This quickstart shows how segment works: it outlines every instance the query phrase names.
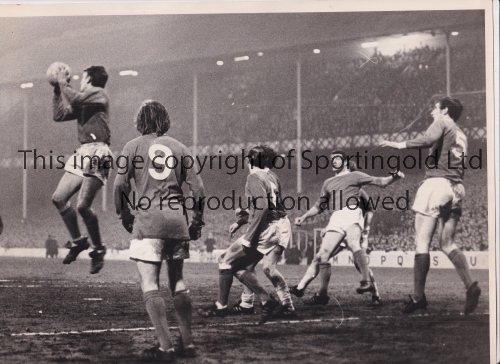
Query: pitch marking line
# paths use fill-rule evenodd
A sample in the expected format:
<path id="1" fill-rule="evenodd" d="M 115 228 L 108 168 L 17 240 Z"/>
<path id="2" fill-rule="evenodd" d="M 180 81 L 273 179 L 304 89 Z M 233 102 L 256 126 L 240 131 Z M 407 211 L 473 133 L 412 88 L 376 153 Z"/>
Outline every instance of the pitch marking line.
<path id="1" fill-rule="evenodd" d="M 144 327 L 142 328 L 117 328 L 109 329 L 73 331 L 49 332 L 27 333 L 20 333 L 10 334 L 11 337 L 36 336 L 54 336 L 69 335 L 92 334 L 100 333 L 121 332 L 154 331 L 154 327 Z M 356 321 L 363 320 L 359 317 L 347 317 L 349 318 L 325 319 L 288 320 L 282 321 L 270 321 L 262 325 L 302 324 L 307 323 L 311 323 Z M 255 322 L 237 322 L 235 323 L 225 323 L 217 324 L 199 325 L 193 326 L 193 329 L 197 329 L 221 327 L 250 326 L 263 326 Z M 462 313 L 458 314 L 449 314 L 421 314 L 406 316 L 410 318 L 419 317 L 466 316 Z M 388 315 L 386 316 L 381 316 L 367 317 L 367 319 L 389 319 L 401 316 L 394 316 Z M 482 313 L 474 313 L 467 316 L 482 316 L 489 315 L 489 311 Z M 178 327 L 168 327 L 172 330 L 178 330 Z"/>

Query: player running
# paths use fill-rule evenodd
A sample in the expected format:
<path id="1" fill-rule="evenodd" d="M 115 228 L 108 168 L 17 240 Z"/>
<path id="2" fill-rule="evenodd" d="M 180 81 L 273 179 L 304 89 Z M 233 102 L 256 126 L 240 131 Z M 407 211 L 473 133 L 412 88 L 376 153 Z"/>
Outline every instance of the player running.
<path id="1" fill-rule="evenodd" d="M 278 246 L 269 253 L 263 257 L 262 261 L 264 273 L 273 285 L 280 300 L 281 305 L 278 312 L 273 316 L 292 319 L 297 317 L 287 283 L 277 268 L 277 264 L 284 251 L 287 247 L 291 236 L 291 225 L 289 220 L 286 216 L 281 219 L 283 220 L 279 234 L 279 241 Z M 254 296 L 253 292 L 245 286 L 239 302 L 228 309 L 228 315 L 251 315 L 255 313 L 253 302 Z M 239 228 L 248 223 L 249 215 L 246 210 L 238 209 L 235 211 L 238 221 L 231 225 L 229 231 L 232 237 Z M 257 263 L 254 263 L 253 267 L 249 268 L 253 272 L 255 272 L 255 267 Z M 269 169 L 268 173 L 272 174 L 277 180 L 277 176 Z M 272 163 L 267 167 L 272 168 Z"/>
<path id="2" fill-rule="evenodd" d="M 433 119 L 432 123 L 423 135 L 411 140 L 400 142 L 383 141 L 380 146 L 401 149 L 413 149 L 430 147 L 430 153 L 437 164 L 427 167 L 425 178 L 417 192 L 414 204 L 412 208 L 415 212 L 416 248 L 414 266 L 414 291 L 402 312 L 409 314 L 418 309 L 425 309 L 428 305 L 425 294 L 425 284 L 430 265 L 429 247 L 436 229 L 438 229 L 438 239 L 441 249 L 448 257 L 454 265 L 457 272 L 465 285 L 466 291 L 465 315 L 473 312 L 477 306 L 481 292 L 477 282 L 472 279 L 468 263 L 463 253 L 454 242 L 456 228 L 462 212 L 462 201 L 465 195 L 463 180 L 464 171 L 462 161 L 467 154 L 467 137 L 456 124 L 463 110 L 463 106 L 459 100 L 446 97 L 438 101 L 431 113 Z"/>
<path id="3" fill-rule="evenodd" d="M 281 189 L 278 177 L 268 169 L 275 154 L 271 148 L 259 145 L 251 149 L 246 158 L 249 171 L 245 188 L 245 194 L 248 199 L 252 221 L 245 235 L 236 240 L 219 258 L 219 296 L 217 301 L 211 306 L 199 311 L 200 315 L 204 317 L 225 317 L 228 313 L 228 299 L 234 275 L 252 292 L 259 298 L 262 304 L 262 311 L 259 323 L 267 322 L 279 304 L 260 284 L 254 272 L 255 265 L 266 256 L 278 248 L 280 242 L 280 238 L 290 227 L 281 198 Z"/>
<path id="4" fill-rule="evenodd" d="M 189 258 L 189 240 L 197 240 L 201 235 L 201 229 L 203 225 L 204 195 L 204 186 L 196 168 L 189 168 L 173 161 L 184 161 L 183 156 L 190 156 L 189 149 L 174 138 L 165 135 L 170 127 L 170 121 L 167 111 L 161 103 L 148 100 L 142 103 L 136 118 L 137 130 L 143 135 L 125 144 L 122 154 L 130 163 L 128 173 L 117 175 L 114 186 L 115 207 L 124 227 L 133 234 L 130 244 L 130 259 L 135 260 L 140 277 L 145 306 L 157 334 L 159 345 L 144 351 L 144 357 L 167 362 L 175 361 L 176 352 L 172 344 L 167 322 L 166 307 L 159 288 L 159 277 L 162 261 L 166 260 L 169 285 L 173 298 L 174 309 L 181 335 L 180 347 L 176 354 L 191 357 L 196 356 L 191 330 L 192 310 L 191 298 L 183 280 L 183 260 Z M 188 227 L 187 215 L 184 207 L 182 185 L 187 183 L 195 201 L 191 222 Z M 146 201 L 143 206 L 135 205 L 136 215 L 132 215 L 129 208 L 128 197 L 131 191 L 130 179 L 135 180 L 135 188 L 138 198 Z"/>
<path id="5" fill-rule="evenodd" d="M 93 201 L 97 193 L 106 182 L 109 174 L 109 168 L 105 168 L 104 161 L 108 158 L 112 158 L 112 154 L 109 148 L 110 141 L 109 118 L 109 99 L 107 93 L 104 89 L 109 76 L 103 66 L 93 66 L 84 70 L 81 78 L 80 91 L 76 91 L 70 86 L 65 69 L 60 68 L 57 77 L 58 83 L 54 86 L 53 107 L 53 119 L 58 122 L 77 119 L 78 139 L 81 144 L 76 153 L 69 158 L 65 165 L 65 173 L 59 183 L 52 197 L 52 201 L 58 210 L 73 240 L 66 245 L 70 250 L 62 264 L 69 264 L 74 261 L 81 252 L 89 248 L 88 238 L 80 233 L 76 210 L 80 214 L 87 228 L 88 233 L 95 248 L 89 255 L 92 259 L 90 274 L 96 274 L 102 269 L 106 250 L 102 243 L 99 228 L 98 219 L 91 207 Z M 79 192 L 75 210 L 68 201 L 77 192 Z"/>
<path id="6" fill-rule="evenodd" d="M 302 296 L 307 286 L 319 273 L 320 281 L 320 290 L 306 302 L 310 305 L 325 305 L 330 301 L 327 291 L 331 273 L 331 267 L 329 260 L 339 245 L 346 237 L 348 247 L 351 251 L 362 276 L 361 284 L 356 290 L 358 294 L 375 291 L 370 279 L 368 260 L 365 250 L 361 248 L 360 243 L 362 228 L 364 221 L 362 210 L 360 206 L 360 187 L 370 184 L 381 187 L 385 187 L 404 176 L 402 172 L 395 173 L 388 177 L 374 177 L 358 171 L 350 172 L 346 154 L 342 151 L 333 151 L 331 156 L 333 170 L 337 171 L 336 175 L 326 180 L 321 188 L 321 196 L 313 207 L 294 221 L 298 227 L 307 219 L 328 210 L 333 211 L 327 226 L 322 232 L 322 243 L 319 251 L 298 285 L 291 287 L 290 291 L 298 297 Z M 342 192 L 343 198 L 339 197 Z M 341 205 L 343 199 L 344 205 Z"/>

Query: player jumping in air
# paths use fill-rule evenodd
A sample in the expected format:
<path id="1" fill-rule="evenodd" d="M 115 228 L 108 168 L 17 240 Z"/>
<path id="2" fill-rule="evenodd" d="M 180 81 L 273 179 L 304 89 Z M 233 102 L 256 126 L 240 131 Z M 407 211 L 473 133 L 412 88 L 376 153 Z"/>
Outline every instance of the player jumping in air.
<path id="1" fill-rule="evenodd" d="M 425 294 L 425 284 L 430 265 L 429 247 L 436 229 L 438 229 L 438 239 L 441 249 L 448 257 L 454 265 L 467 290 L 466 294 L 465 313 L 468 314 L 474 311 L 477 306 L 481 292 L 477 282 L 472 279 L 467 260 L 463 253 L 454 242 L 457 225 L 462 213 L 462 200 L 465 195 L 463 180 L 464 171 L 462 163 L 462 158 L 467 155 L 467 137 L 456 124 L 464 108 L 459 100 L 446 97 L 438 101 L 431 113 L 433 122 L 422 136 L 407 141 L 399 142 L 383 141 L 380 146 L 401 149 L 414 149 L 431 147 L 430 152 L 436 162 L 434 166 L 428 166 L 424 180 L 417 192 L 414 204 L 412 208 L 415 212 L 416 249 L 414 267 L 414 291 L 402 312 L 409 314 L 418 309 L 425 309 L 428 305 Z"/>
<path id="2" fill-rule="evenodd" d="M 125 144 L 122 154 L 131 163 L 127 174 L 118 174 L 114 184 L 115 206 L 125 228 L 133 234 L 130 246 L 130 259 L 136 261 L 141 283 L 146 309 L 153 324 L 160 344 L 144 351 L 145 358 L 167 362 L 174 361 L 176 354 L 189 357 L 196 356 L 191 330 L 192 312 L 191 298 L 183 280 L 183 261 L 189 257 L 189 240 L 197 240 L 201 235 L 201 229 L 203 225 L 204 195 L 204 186 L 196 167 L 190 168 L 177 161 L 183 161 L 185 156 L 191 156 L 188 148 L 173 138 L 165 135 L 171 126 L 167 111 L 161 103 L 148 100 L 143 102 L 136 117 L 137 130 L 143 135 Z M 165 303 L 159 288 L 159 277 L 162 261 L 166 260 L 169 285 L 173 298 L 174 309 L 181 335 L 180 346 L 176 352 L 171 341 L 167 320 Z M 184 207 L 182 184 L 186 182 L 196 202 L 193 207 L 192 221 L 188 227 L 187 215 Z M 136 206 L 135 216 L 130 213 L 128 198 L 131 191 L 130 179 L 135 181 L 136 196 L 144 201 L 144 206 Z"/>
<path id="3" fill-rule="evenodd" d="M 279 235 L 279 242 L 277 247 L 263 257 L 262 261 L 264 273 L 272 283 L 281 302 L 281 307 L 274 317 L 293 318 L 297 318 L 287 283 L 281 274 L 277 269 L 277 264 L 284 251 L 287 247 L 290 239 L 291 231 L 291 224 L 286 216 L 282 218 L 281 229 Z M 254 293 L 245 286 L 240 301 L 227 310 L 229 315 L 250 315 L 254 314 Z M 229 229 L 231 236 L 241 227 L 249 222 L 249 213 L 245 210 L 237 209 L 236 214 L 238 221 L 231 225 Z M 273 156 L 273 150 L 267 147 L 268 156 Z M 271 174 L 278 180 L 276 175 L 269 169 L 267 173 Z M 256 262 L 252 270 L 254 273 Z M 272 168 L 272 163 L 267 167 Z"/>
<path id="4" fill-rule="evenodd" d="M 245 189 L 245 193 L 249 201 L 250 213 L 252 221 L 245 235 L 236 240 L 219 259 L 219 296 L 214 305 L 199 311 L 200 315 L 204 317 L 225 317 L 228 313 L 228 299 L 234 275 L 252 292 L 259 298 L 262 304 L 262 310 L 260 323 L 267 321 L 279 304 L 260 284 L 254 272 L 254 267 L 265 255 L 272 254 L 274 250 L 278 248 L 281 235 L 285 234 L 290 225 L 281 201 L 281 188 L 277 176 L 269 170 L 270 163 L 275 154 L 271 149 L 265 146 L 256 146 L 249 151 L 247 158 L 249 172 Z"/>
<path id="5" fill-rule="evenodd" d="M 337 172 L 335 176 L 328 179 L 323 184 L 320 197 L 314 206 L 303 215 L 295 219 L 295 223 L 298 227 L 307 219 L 328 210 L 333 211 L 327 226 L 322 232 L 322 243 L 320 249 L 299 284 L 290 288 L 291 293 L 302 297 L 307 286 L 319 273 L 320 281 L 320 290 L 306 302 L 310 305 L 325 305 L 330 301 L 327 291 L 331 273 L 331 267 L 329 260 L 340 244 L 346 237 L 348 247 L 353 254 L 355 262 L 359 269 L 362 276 L 361 285 L 356 290 L 359 295 L 368 292 L 374 292 L 374 287 L 370 279 L 370 270 L 368 266 L 368 260 L 365 250 L 361 248 L 360 241 L 364 222 L 363 213 L 360 207 L 360 187 L 370 184 L 382 187 L 387 186 L 396 180 L 405 176 L 402 172 L 397 172 L 388 177 L 374 177 L 358 171 L 350 172 L 346 154 L 342 151 L 332 151 L 332 169 Z"/>
<path id="6" fill-rule="evenodd" d="M 110 140 L 110 132 L 108 124 L 109 112 L 109 98 L 104 88 L 109 77 L 102 66 L 93 66 L 84 70 L 81 78 L 80 91 L 76 91 L 68 84 L 67 74 L 64 69 L 60 69 L 57 75 L 58 83 L 54 86 L 53 107 L 53 119 L 58 122 L 77 119 L 78 137 L 81 147 L 70 157 L 65 165 L 65 173 L 59 183 L 52 197 L 52 201 L 58 210 L 73 240 L 66 246 L 71 249 L 62 263 L 69 264 L 74 261 L 81 252 L 88 249 L 90 245 L 87 237 L 81 234 L 77 219 L 77 211 L 82 217 L 95 249 L 89 254 L 92 259 L 90 274 L 96 274 L 102 269 L 106 250 L 102 243 L 97 216 L 91 208 L 92 203 L 97 193 L 106 182 L 109 174 L 109 168 L 105 168 L 105 159 L 113 156 L 109 148 Z M 70 198 L 79 191 L 76 210 L 69 203 Z"/>

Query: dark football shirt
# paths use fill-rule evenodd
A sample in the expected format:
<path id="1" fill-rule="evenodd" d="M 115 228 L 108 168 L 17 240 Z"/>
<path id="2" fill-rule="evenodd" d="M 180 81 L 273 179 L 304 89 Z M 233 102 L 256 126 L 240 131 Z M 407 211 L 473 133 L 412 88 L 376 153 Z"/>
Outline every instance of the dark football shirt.
<path id="1" fill-rule="evenodd" d="M 250 203 L 250 215 L 252 218 L 250 225 L 243 239 L 253 243 L 257 242 L 260 234 L 263 231 L 274 221 L 278 220 L 286 216 L 285 208 L 282 203 L 281 194 L 281 186 L 277 175 L 269 169 L 265 169 L 252 173 L 247 176 L 247 182 L 245 188 L 245 194 Z"/>
<path id="2" fill-rule="evenodd" d="M 114 186 L 114 192 L 116 210 L 118 214 L 129 210 L 129 205 L 124 197 L 128 195 L 131 189 L 130 184 L 131 179 L 135 179 L 136 199 L 136 204 L 142 199 L 141 207 L 136 207 L 135 219 L 133 231 L 134 238 L 139 239 L 147 238 L 176 239 L 189 240 L 187 214 L 183 206 L 183 195 L 182 186 L 184 182 L 188 184 L 193 196 L 189 201 L 185 201 L 185 205 L 192 213 L 193 220 L 202 224 L 205 193 L 203 183 L 195 165 L 191 168 L 187 168 L 181 164 L 182 156 L 191 156 L 189 149 L 177 140 L 168 136 L 158 136 L 151 134 L 139 137 L 127 143 L 121 155 L 128 158 L 128 173 L 117 175 Z M 133 167 L 134 162 L 142 159 L 144 163 L 136 163 L 136 168 Z M 185 160 L 185 164 L 189 166 L 191 161 Z M 134 194 L 130 194 L 131 199 Z"/>
<path id="3" fill-rule="evenodd" d="M 102 88 L 92 86 L 82 92 L 75 91 L 68 83 L 60 83 L 61 94 L 54 94 L 53 101 L 53 119 L 56 121 L 65 121 L 77 119 L 78 131 L 78 139 L 81 144 L 96 142 L 103 142 L 110 145 L 109 113 L 109 98 L 107 92 Z M 63 95 L 69 104 L 70 105 L 66 105 L 63 99 Z"/>
<path id="4" fill-rule="evenodd" d="M 439 120 L 435 120 L 429 127 L 423 135 L 412 140 L 407 141 L 406 145 L 408 149 L 425 148 L 430 147 L 430 154 L 435 158 L 430 158 L 429 163 L 437 159 L 437 163 L 430 166 L 426 171 L 425 178 L 442 177 L 450 180 L 456 183 L 463 183 L 464 170 L 462 164 L 462 153 L 467 156 L 467 139 L 464 133 L 452 120 L 447 121 Z"/>
<path id="5" fill-rule="evenodd" d="M 384 177 L 374 177 L 358 171 L 353 171 L 336 175 L 326 180 L 323 185 L 321 190 L 321 194 L 315 205 L 318 208 L 322 211 L 326 210 L 335 211 L 346 207 L 347 205 L 352 206 L 360 203 L 360 188 L 365 185 L 372 184 L 372 185 L 385 186 L 385 185 L 382 181 Z"/>

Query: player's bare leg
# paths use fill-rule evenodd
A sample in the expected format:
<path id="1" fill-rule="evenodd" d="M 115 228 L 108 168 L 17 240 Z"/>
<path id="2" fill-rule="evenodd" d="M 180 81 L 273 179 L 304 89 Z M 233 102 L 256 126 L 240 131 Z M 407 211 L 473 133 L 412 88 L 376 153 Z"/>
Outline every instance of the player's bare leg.
<path id="1" fill-rule="evenodd" d="M 234 272 L 233 267 L 233 263 L 238 260 L 245 257 L 245 253 L 241 244 L 237 241 L 228 247 L 226 251 L 220 256 L 219 261 L 219 297 L 217 303 L 218 309 L 227 308 L 228 301 L 230 290 L 232 285 Z"/>
<path id="2" fill-rule="evenodd" d="M 289 318 L 295 318 L 296 316 L 288 285 L 282 275 L 277 269 L 278 261 L 282 254 L 284 249 L 283 247 L 278 245 L 263 258 L 263 271 L 264 273 L 272 283 L 275 289 L 281 303 L 281 307 L 278 313 L 279 316 Z"/>
<path id="3" fill-rule="evenodd" d="M 137 261 L 137 267 L 141 280 L 141 288 L 143 292 L 144 301 L 146 309 L 153 325 L 160 344 L 160 351 L 163 351 L 168 358 L 175 358 L 175 353 L 172 344 L 168 326 L 166 311 L 166 305 L 159 289 L 159 278 L 161 263 L 156 263 Z M 151 351 L 155 349 L 150 349 Z"/>
<path id="4" fill-rule="evenodd" d="M 371 305 L 380 305 L 381 303 L 380 294 L 376 280 L 372 270 L 370 268 L 369 270 L 369 275 L 372 286 L 373 284 L 374 289 L 372 293 L 372 300 Z"/>
<path id="5" fill-rule="evenodd" d="M 467 291 L 465 308 L 464 312 L 468 314 L 473 312 L 477 306 L 481 290 L 478 285 L 478 282 L 473 280 L 468 263 L 465 256 L 455 243 L 455 235 L 458 218 L 447 218 L 447 222 L 442 218 L 439 219 L 439 225 L 438 229 L 440 246 L 442 250 L 448 257 L 454 265 L 457 272 L 464 284 Z"/>
<path id="6" fill-rule="evenodd" d="M 179 326 L 181 337 L 179 350 L 177 354 L 181 356 L 190 357 L 195 357 L 196 353 L 191 331 L 192 321 L 192 302 L 188 291 L 183 280 L 183 260 L 167 260 L 169 285 L 173 298 L 173 303 L 176 317 Z"/>
<path id="7" fill-rule="evenodd" d="M 88 241 L 87 237 L 81 235 L 78 223 L 76 210 L 71 205 L 69 202 L 70 198 L 80 189 L 83 181 L 83 178 L 72 173 L 66 172 L 61 179 L 52 197 L 52 201 L 58 210 L 73 240 L 65 246 L 71 250 L 69 252 L 63 261 L 63 264 L 69 264 L 76 260 L 77 256 L 84 250 L 88 249 L 90 245 Z"/>
<path id="8" fill-rule="evenodd" d="M 307 287 L 315 278 L 319 272 L 319 262 L 320 260 L 319 253 L 316 253 L 311 263 L 308 267 L 305 274 L 301 280 L 298 285 L 292 286 L 290 288 L 290 292 L 298 297 L 302 297 L 304 295 L 304 291 Z"/>
<path id="9" fill-rule="evenodd" d="M 77 210 L 82 217 L 87 228 L 89 235 L 94 246 L 94 250 L 89 254 L 92 259 L 91 274 L 96 274 L 103 268 L 104 256 L 106 253 L 105 247 L 103 247 L 100 234 L 98 219 L 95 213 L 92 209 L 91 206 L 95 197 L 101 188 L 103 184 L 97 177 L 87 176 L 83 178 L 77 202 Z"/>
<path id="10" fill-rule="evenodd" d="M 61 215 L 62 219 L 70 234 L 73 240 L 77 239 L 81 237 L 77 219 L 77 211 L 68 203 L 71 197 L 80 189 L 83 179 L 83 178 L 74 174 L 66 172 L 61 179 L 55 191 L 52 196 L 52 201 Z"/>
<path id="11" fill-rule="evenodd" d="M 317 304 L 325 305 L 329 302 L 328 287 L 331 275 L 331 267 L 329 260 L 337 247 L 343 240 L 346 234 L 335 231 L 327 231 L 324 236 L 320 249 L 317 254 L 317 258 L 318 274 L 320 281 L 320 287 L 317 293 L 309 299 L 304 301 L 305 304 L 310 305 L 319 305 Z M 307 273 L 313 271 L 308 269 L 301 283 L 310 283 L 314 277 L 307 276 Z"/>
<path id="12" fill-rule="evenodd" d="M 261 318 L 259 322 L 261 324 L 269 320 L 273 312 L 279 304 L 261 285 L 256 276 L 254 272 L 244 269 L 243 270 L 239 270 L 234 274 L 240 281 L 242 283 L 250 289 L 260 300 L 262 304 L 262 309 Z"/>
<path id="13" fill-rule="evenodd" d="M 425 295 L 425 287 L 426 279 L 430 266 L 430 262 L 429 247 L 438 223 L 438 218 L 427 216 L 420 213 L 416 212 L 415 221 L 416 240 L 415 242 L 416 246 L 414 266 L 414 293 L 412 297 L 410 294 L 410 301 L 406 303 L 403 313 L 409 313 L 413 312 L 417 309 L 426 309 L 427 305 L 427 301 Z"/>
<path id="14" fill-rule="evenodd" d="M 255 313 L 254 304 L 254 293 L 247 287 L 243 284 L 243 291 L 240 300 L 230 308 L 228 310 L 228 315 L 252 315 Z M 249 266 L 246 269 L 250 271 L 255 272 L 255 267 L 257 263 L 254 263 Z"/>
<path id="15" fill-rule="evenodd" d="M 263 304 L 269 300 L 269 296 L 260 285 L 254 273 L 246 269 L 247 267 L 257 263 L 262 258 L 262 254 L 253 249 L 245 249 L 237 240 L 219 257 L 219 295 L 218 299 L 213 306 L 198 311 L 198 314 L 204 317 L 212 317 L 214 316 L 223 317 L 227 315 L 228 309 L 227 305 L 234 275 L 246 286 L 260 298 Z"/>

